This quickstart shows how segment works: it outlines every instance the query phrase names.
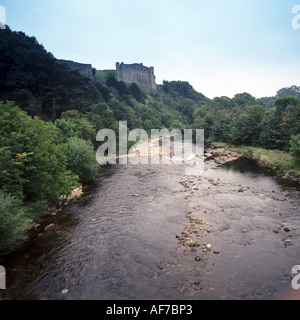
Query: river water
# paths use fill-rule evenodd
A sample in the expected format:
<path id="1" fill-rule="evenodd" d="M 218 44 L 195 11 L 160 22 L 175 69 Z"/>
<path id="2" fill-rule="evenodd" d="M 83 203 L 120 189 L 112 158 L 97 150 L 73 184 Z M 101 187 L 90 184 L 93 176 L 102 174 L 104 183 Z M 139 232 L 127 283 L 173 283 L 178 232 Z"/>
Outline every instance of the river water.
<path id="1" fill-rule="evenodd" d="M 237 299 L 276 299 L 296 297 L 298 292 L 291 288 L 292 267 L 300 264 L 300 213 L 299 186 L 279 180 L 268 170 L 249 160 L 241 159 L 221 166 L 212 161 L 206 161 L 204 173 L 200 177 L 186 176 L 183 166 L 149 166 L 141 165 L 113 166 L 104 168 L 97 181 L 92 185 L 85 187 L 83 196 L 67 205 L 57 216 L 47 216 L 25 247 L 0 262 L 7 270 L 7 290 L 1 292 L 1 299 L 61 299 L 138 300 Z M 53 222 L 56 226 L 44 232 L 44 227 Z"/>

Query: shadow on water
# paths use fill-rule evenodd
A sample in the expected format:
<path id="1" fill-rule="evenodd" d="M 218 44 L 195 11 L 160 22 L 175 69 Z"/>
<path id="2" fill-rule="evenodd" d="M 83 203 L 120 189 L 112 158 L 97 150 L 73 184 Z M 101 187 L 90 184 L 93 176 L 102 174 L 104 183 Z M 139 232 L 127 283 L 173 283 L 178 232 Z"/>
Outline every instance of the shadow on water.
<path id="1" fill-rule="evenodd" d="M 291 180 L 278 175 L 275 170 L 272 169 L 259 163 L 255 160 L 244 157 L 241 158 L 224 164 L 223 163 L 222 167 L 229 171 L 237 171 L 244 174 L 255 176 L 263 176 L 267 177 L 274 178 L 279 185 L 284 188 L 291 188 L 295 189 L 300 190 L 300 182 Z"/>

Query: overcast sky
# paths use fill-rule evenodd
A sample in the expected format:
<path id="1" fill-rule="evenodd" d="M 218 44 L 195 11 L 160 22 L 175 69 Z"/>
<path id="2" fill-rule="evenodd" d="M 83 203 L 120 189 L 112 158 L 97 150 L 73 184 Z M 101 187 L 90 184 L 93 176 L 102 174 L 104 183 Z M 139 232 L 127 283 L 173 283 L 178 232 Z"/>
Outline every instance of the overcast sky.
<path id="1" fill-rule="evenodd" d="M 83 63 L 90 63 L 97 69 L 115 69 L 115 62 L 134 63 L 143 63 L 147 66 L 154 66 L 157 82 L 177 80 L 189 81 L 196 90 L 211 98 L 222 95 L 231 97 L 237 93 L 248 92 L 258 98 L 264 96 L 273 96 L 280 88 L 300 84 L 300 29 L 292 28 L 292 20 L 296 15 L 292 13 L 293 6 L 300 5 L 300 0 L 125 0 L 0 0 L 0 4 L 6 8 L 6 22 L 12 30 L 25 32 L 28 36 L 35 36 L 40 43 L 57 58 L 72 60 Z"/>

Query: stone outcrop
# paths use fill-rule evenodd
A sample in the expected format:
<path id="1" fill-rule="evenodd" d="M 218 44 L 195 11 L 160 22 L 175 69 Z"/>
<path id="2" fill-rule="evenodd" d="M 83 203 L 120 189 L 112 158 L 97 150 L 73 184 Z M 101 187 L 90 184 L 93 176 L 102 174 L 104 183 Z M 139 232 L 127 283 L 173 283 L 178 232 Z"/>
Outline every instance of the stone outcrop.
<path id="1" fill-rule="evenodd" d="M 133 63 L 135 64 L 128 64 L 120 63 L 116 62 L 117 81 L 122 81 L 126 84 L 130 84 L 134 83 L 138 85 L 142 89 L 149 91 L 156 90 L 157 88 L 156 81 L 154 73 L 154 67 L 149 68 L 141 64 Z"/>

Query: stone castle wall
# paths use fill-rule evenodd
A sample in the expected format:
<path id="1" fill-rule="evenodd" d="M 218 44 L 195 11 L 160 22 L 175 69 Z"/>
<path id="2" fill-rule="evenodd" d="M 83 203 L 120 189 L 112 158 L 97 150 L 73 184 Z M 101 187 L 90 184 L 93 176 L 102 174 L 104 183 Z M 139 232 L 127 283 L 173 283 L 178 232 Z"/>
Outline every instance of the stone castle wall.
<path id="1" fill-rule="evenodd" d="M 57 60 L 59 63 L 68 65 L 71 69 L 75 70 L 79 70 L 78 71 L 82 76 L 87 77 L 91 79 L 93 79 L 93 72 L 92 65 L 90 64 L 83 64 L 72 61 L 66 60 Z"/>
<path id="2" fill-rule="evenodd" d="M 149 91 L 158 89 L 157 88 L 156 81 L 154 73 L 154 68 L 152 67 L 148 68 L 142 64 L 131 64 L 117 63 L 116 65 L 117 79 L 118 81 L 122 81 L 127 84 L 129 84 L 136 83 L 140 88 Z"/>
<path id="3" fill-rule="evenodd" d="M 116 77 L 118 81 L 122 81 L 126 84 L 130 84 L 134 83 L 138 85 L 142 89 L 148 91 L 157 90 L 156 80 L 153 67 L 148 68 L 142 64 L 132 64 L 116 63 Z M 94 77 L 93 73 L 93 69 L 91 64 L 84 64 L 72 61 L 59 59 L 61 60 L 57 60 L 60 64 L 65 64 L 74 70 L 78 70 L 79 73 L 83 76 L 94 80 L 94 81 L 105 85 L 105 78 L 98 77 Z M 113 70 L 108 70 L 112 73 L 113 73 Z"/>

